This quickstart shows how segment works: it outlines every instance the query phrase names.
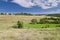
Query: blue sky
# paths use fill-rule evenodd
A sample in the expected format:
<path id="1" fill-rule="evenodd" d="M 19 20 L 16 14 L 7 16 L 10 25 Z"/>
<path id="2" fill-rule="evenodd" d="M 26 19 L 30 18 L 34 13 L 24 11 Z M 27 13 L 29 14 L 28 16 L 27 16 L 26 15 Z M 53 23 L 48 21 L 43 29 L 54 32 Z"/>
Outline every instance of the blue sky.
<path id="1" fill-rule="evenodd" d="M 40 14 L 47 13 L 59 13 L 60 11 L 60 7 L 59 3 L 60 5 L 60 0 L 52 0 L 54 1 L 50 0 L 0 0 L 0 12 L 13 12 L 11 13 L 16 12 L 22 12 L 35 13 L 42 13 Z"/>

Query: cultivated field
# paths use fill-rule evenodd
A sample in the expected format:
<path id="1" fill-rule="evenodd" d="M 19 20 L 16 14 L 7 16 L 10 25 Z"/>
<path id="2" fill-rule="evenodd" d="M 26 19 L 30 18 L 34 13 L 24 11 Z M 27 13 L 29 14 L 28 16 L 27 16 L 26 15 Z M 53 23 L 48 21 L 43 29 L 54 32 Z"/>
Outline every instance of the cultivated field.
<path id="1" fill-rule="evenodd" d="M 30 20 L 36 18 L 38 20 L 42 18 L 48 17 L 46 16 L 29 16 L 15 15 L 0 15 L 0 40 L 60 40 L 60 28 L 30 28 L 16 29 L 12 28 L 13 24 L 14 26 L 18 20 L 20 20 L 24 22 L 24 24 L 26 24 L 30 22 Z M 33 24 L 32 26 L 34 26 Z M 38 25 L 39 25 L 39 24 L 38 23 Z"/>

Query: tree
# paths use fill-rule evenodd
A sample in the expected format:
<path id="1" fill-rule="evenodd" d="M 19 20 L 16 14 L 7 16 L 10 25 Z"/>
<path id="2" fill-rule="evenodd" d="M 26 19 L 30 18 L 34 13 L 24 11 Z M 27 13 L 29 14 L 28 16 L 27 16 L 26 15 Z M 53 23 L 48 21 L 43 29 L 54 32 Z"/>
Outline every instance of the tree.
<path id="1" fill-rule="evenodd" d="M 2 15 L 4 15 L 4 13 L 0 13 Z"/>
<path id="2" fill-rule="evenodd" d="M 10 12 L 8 15 L 12 15 Z"/>

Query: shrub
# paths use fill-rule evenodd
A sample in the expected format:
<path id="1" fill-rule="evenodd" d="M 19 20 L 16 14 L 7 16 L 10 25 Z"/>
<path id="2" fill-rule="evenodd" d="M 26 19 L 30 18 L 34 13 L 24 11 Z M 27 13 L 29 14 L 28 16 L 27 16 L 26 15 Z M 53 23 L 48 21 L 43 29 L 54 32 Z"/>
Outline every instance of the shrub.
<path id="1" fill-rule="evenodd" d="M 46 18 L 40 19 L 39 23 L 44 24 L 60 24 L 60 19 L 59 18 L 55 18 L 51 17 L 52 18 Z"/>
<path id="2" fill-rule="evenodd" d="M 60 27 L 60 25 L 55 26 L 58 27 Z"/>
<path id="3" fill-rule="evenodd" d="M 47 18 L 43 18 L 42 20 L 41 18 L 39 23 L 44 24 L 50 23 L 49 22 Z"/>
<path id="4" fill-rule="evenodd" d="M 17 21 L 17 26 L 18 28 L 22 28 L 23 26 L 23 22 L 21 21 Z"/>
<path id="5" fill-rule="evenodd" d="M 37 24 L 37 19 L 32 19 L 31 22 L 31 24 Z"/>

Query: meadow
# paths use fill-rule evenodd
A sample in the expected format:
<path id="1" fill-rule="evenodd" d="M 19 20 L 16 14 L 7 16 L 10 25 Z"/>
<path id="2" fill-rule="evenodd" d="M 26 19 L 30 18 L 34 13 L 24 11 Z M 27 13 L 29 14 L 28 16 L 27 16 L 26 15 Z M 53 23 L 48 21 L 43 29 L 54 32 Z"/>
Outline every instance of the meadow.
<path id="1" fill-rule="evenodd" d="M 43 27 L 48 28 L 56 28 L 56 26 L 60 25 L 60 24 L 24 24 L 24 28 L 45 28 Z"/>
<path id="2" fill-rule="evenodd" d="M 34 19 L 36 18 L 37 20 L 47 17 L 51 17 L 49 16 L 44 16 L 46 15 L 38 16 L 32 16 L 18 15 L 0 15 L 0 40 L 60 40 L 60 28 L 58 26 L 56 29 L 56 25 L 60 25 L 60 24 L 28 24 L 32 21 L 29 20 Z M 18 20 L 23 21 L 24 22 L 23 26 L 25 26 L 21 29 L 17 29 L 12 27 L 12 26 L 16 25 Z M 51 26 L 48 28 L 41 28 L 42 26 L 46 26 L 47 25 Z"/>
<path id="3" fill-rule="evenodd" d="M 23 25 L 24 27 L 22 28 L 40 28 L 46 26 L 50 25 L 48 26 L 51 28 L 53 28 L 57 26 L 58 25 L 60 25 L 60 24 L 28 24 L 30 23 L 32 19 L 36 19 L 39 20 L 46 17 L 51 17 L 49 16 L 44 16 L 46 15 L 38 16 L 32 16 L 20 15 L 0 15 L 0 30 L 4 29 L 8 29 L 12 28 L 12 26 L 16 25 L 18 20 L 21 21 L 23 21 L 24 24 Z"/>
<path id="4" fill-rule="evenodd" d="M 31 16 L 19 15 L 0 15 L 0 29 L 6 29 L 10 28 L 8 29 L 12 28 L 13 25 L 17 25 L 16 24 L 18 20 L 23 21 L 26 26 L 28 26 L 25 24 L 29 24 L 31 20 L 31 19 L 35 19 L 36 18 L 38 20 L 42 18 L 45 18 L 47 16 Z"/>

